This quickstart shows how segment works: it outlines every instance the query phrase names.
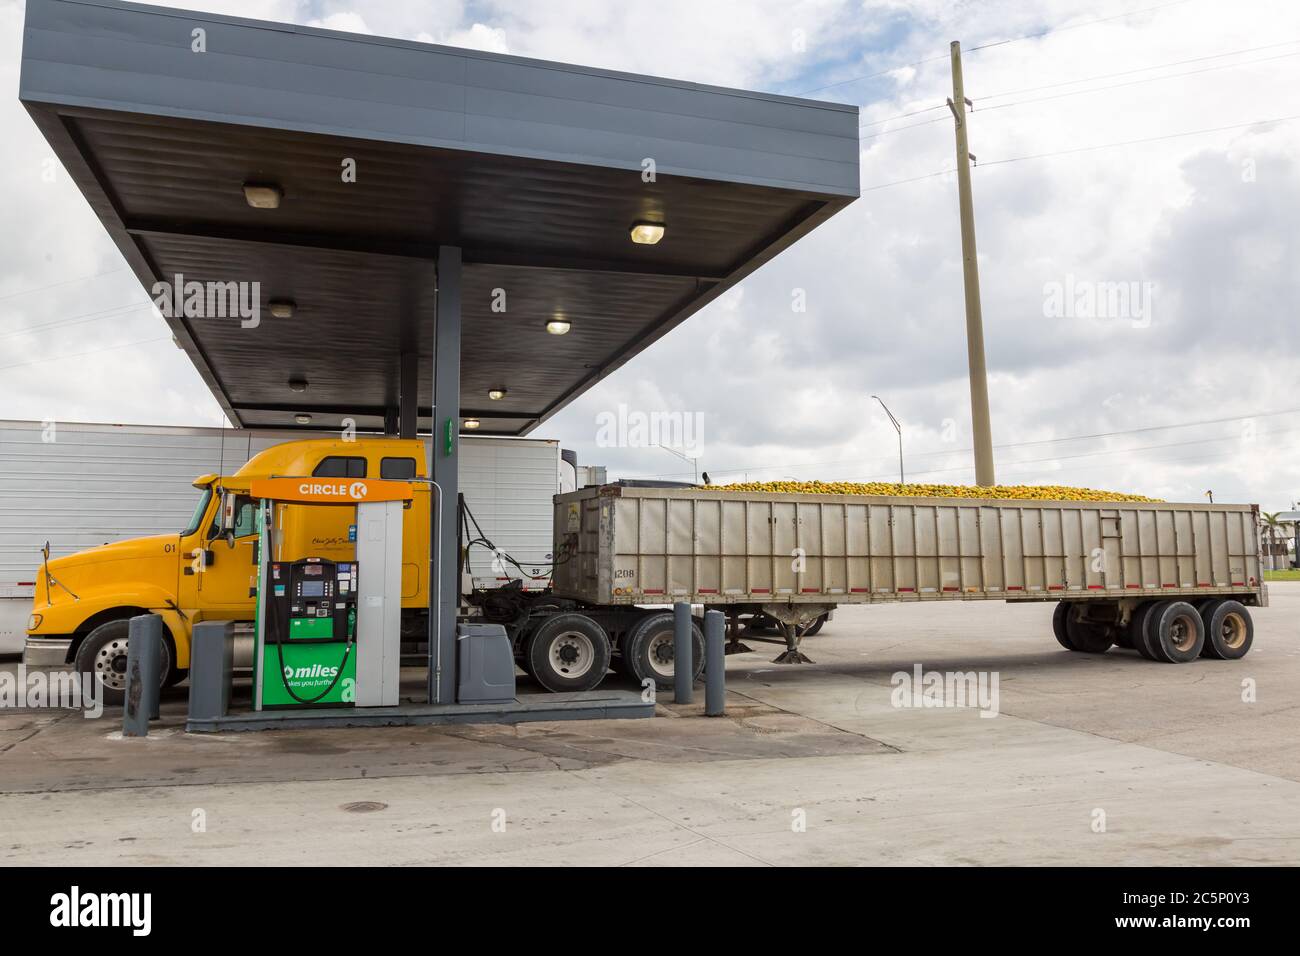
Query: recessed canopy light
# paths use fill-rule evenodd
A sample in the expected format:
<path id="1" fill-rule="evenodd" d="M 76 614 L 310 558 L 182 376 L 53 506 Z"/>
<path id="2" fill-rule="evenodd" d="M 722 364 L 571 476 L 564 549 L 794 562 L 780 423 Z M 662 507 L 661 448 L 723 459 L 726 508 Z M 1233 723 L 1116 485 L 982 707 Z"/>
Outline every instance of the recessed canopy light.
<path id="1" fill-rule="evenodd" d="M 470 418 L 463 421 L 463 428 L 467 430 L 474 430 L 480 427 L 481 423 L 478 419 Z"/>
<path id="2" fill-rule="evenodd" d="M 569 332 L 571 327 L 571 322 L 566 319 L 557 318 L 551 320 L 546 323 L 546 329 L 548 333 L 555 335 L 563 335 Z"/>
<path id="3" fill-rule="evenodd" d="M 656 244 L 662 239 L 665 229 L 664 223 L 636 222 L 631 226 L 630 235 L 633 242 L 639 244 Z"/>
<path id="4" fill-rule="evenodd" d="M 303 413 L 295 415 L 295 422 L 301 425 L 306 425 L 311 423 L 312 419 L 312 415 Z"/>
<path id="5" fill-rule="evenodd" d="M 290 390 L 299 393 L 305 392 L 309 386 L 306 378 L 296 377 L 290 379 L 288 383 Z"/>
<path id="6" fill-rule="evenodd" d="M 502 400 L 507 394 L 507 390 L 503 388 L 497 388 L 489 390 L 488 395 L 491 400 Z"/>
<path id="7" fill-rule="evenodd" d="M 279 207 L 283 194 L 281 187 L 272 183 L 244 183 L 243 189 L 246 200 L 250 207 L 262 209 L 274 209 Z"/>
<path id="8" fill-rule="evenodd" d="M 291 300 L 273 300 L 269 302 L 269 311 L 274 318 L 285 319 L 292 318 L 295 310 L 295 303 Z"/>

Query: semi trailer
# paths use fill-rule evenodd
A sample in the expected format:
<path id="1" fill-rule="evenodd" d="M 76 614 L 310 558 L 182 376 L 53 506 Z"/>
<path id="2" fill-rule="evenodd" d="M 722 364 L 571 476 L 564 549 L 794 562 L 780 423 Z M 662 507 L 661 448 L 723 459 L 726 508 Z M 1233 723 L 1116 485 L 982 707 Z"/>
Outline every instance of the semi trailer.
<path id="1" fill-rule="evenodd" d="M 555 561 L 550 592 L 528 596 L 514 587 L 474 596 L 483 614 L 512 633 L 522 665 L 539 672 L 541 683 L 576 690 L 596 685 L 610 660 L 631 677 L 668 687 L 672 679 L 673 621 L 663 605 L 679 602 L 726 612 L 733 649 L 744 621 L 775 622 L 785 638 L 777 663 L 807 662 L 801 643 L 837 605 L 937 601 L 1055 602 L 1054 637 L 1066 651 L 1100 654 L 1119 644 L 1154 662 L 1183 663 L 1202 657 L 1234 660 L 1248 653 L 1254 636 L 1249 607 L 1266 606 L 1258 507 L 1247 505 L 797 494 L 611 484 L 556 496 L 553 527 Z"/>

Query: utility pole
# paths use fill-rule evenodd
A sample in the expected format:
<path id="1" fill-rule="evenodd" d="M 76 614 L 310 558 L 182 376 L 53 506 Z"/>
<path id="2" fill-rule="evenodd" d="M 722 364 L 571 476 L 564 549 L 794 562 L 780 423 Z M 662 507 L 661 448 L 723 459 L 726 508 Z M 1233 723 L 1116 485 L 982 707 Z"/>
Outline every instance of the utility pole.
<path id="1" fill-rule="evenodd" d="M 970 388 L 976 483 L 982 487 L 993 486 L 995 481 L 977 257 L 970 169 L 971 159 L 967 135 L 966 108 L 971 103 L 964 95 L 960 43 L 953 40 L 951 47 L 953 94 L 947 103 L 954 116 L 956 135 L 956 169 L 958 177 Z"/>

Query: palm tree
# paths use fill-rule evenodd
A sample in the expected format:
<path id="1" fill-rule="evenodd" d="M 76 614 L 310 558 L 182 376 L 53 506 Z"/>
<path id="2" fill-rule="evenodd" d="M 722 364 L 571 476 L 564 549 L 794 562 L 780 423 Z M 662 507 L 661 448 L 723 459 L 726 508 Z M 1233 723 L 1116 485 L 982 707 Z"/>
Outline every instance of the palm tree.
<path id="1" fill-rule="evenodd" d="M 1269 570 L 1277 570 L 1274 566 L 1276 562 L 1275 547 L 1275 533 L 1280 532 L 1282 528 L 1282 523 L 1279 518 L 1280 512 L 1271 513 L 1263 512 L 1260 517 L 1264 525 L 1268 544 Z"/>

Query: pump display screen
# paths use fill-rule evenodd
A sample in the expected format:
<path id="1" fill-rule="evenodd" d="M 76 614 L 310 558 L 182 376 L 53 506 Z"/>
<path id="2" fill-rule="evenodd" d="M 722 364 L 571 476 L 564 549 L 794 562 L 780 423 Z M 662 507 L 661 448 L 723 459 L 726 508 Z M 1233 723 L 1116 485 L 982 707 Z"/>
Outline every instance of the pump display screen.
<path id="1" fill-rule="evenodd" d="M 304 580 L 301 584 L 300 596 L 309 598 L 312 597 L 320 597 L 324 596 L 325 586 L 325 582 L 321 580 L 308 581 Z"/>

